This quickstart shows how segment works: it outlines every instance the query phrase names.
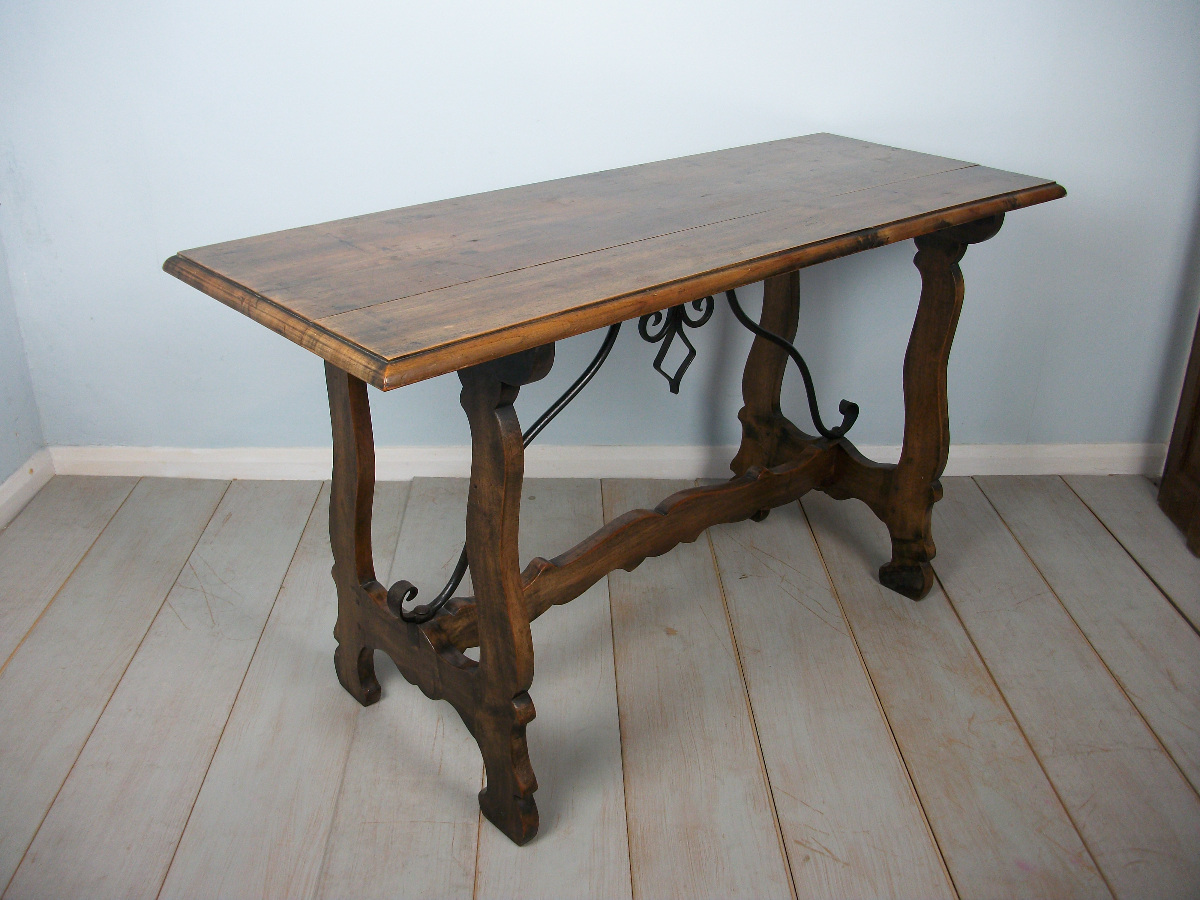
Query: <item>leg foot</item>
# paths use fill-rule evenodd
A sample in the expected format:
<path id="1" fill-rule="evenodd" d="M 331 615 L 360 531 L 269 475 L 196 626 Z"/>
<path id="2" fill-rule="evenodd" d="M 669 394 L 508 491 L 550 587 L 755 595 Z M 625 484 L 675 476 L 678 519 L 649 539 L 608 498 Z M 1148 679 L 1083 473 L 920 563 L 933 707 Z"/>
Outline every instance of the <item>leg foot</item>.
<path id="1" fill-rule="evenodd" d="M 515 698 L 507 711 L 495 716 L 488 716 L 487 734 L 480 742 L 484 757 L 487 780 L 486 787 L 479 794 L 479 804 L 484 816 L 517 845 L 524 845 L 536 836 L 539 825 L 539 815 L 533 795 L 537 788 L 536 778 L 529 759 L 525 734 L 527 724 L 534 718 L 535 712 L 531 698 L 525 693 Z"/>
<path id="2" fill-rule="evenodd" d="M 539 817 L 535 801 L 532 796 L 507 800 L 493 801 L 486 788 L 478 794 L 481 812 L 489 821 L 518 846 L 524 846 L 536 836 L 539 825 Z"/>
<path id="3" fill-rule="evenodd" d="M 360 647 L 356 644 L 339 644 L 334 654 L 335 670 L 339 681 L 348 693 L 364 706 L 368 706 L 378 701 L 381 695 L 381 689 L 374 670 L 373 649 L 368 647 Z"/>
<path id="4" fill-rule="evenodd" d="M 885 587 L 913 600 L 919 600 L 925 597 L 932 588 L 934 581 L 932 566 L 928 563 L 907 563 L 892 561 L 879 568 L 879 582 Z"/>

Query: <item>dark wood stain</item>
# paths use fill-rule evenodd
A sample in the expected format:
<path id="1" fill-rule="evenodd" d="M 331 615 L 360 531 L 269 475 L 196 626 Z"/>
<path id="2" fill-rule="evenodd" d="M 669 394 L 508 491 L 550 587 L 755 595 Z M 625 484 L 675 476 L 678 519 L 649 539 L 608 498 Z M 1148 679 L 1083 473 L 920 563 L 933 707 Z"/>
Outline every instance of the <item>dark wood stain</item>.
<path id="1" fill-rule="evenodd" d="M 1193 554 L 1200 556 L 1200 323 L 1194 338 L 1158 496 L 1159 506 L 1184 534 L 1189 548 Z"/>
<path id="2" fill-rule="evenodd" d="M 181 252 L 166 262 L 165 270 L 381 389 L 387 390 L 843 255 L 1062 196 L 1066 192 L 1054 182 L 831 135 L 812 135 L 393 210 Z"/>
<path id="3" fill-rule="evenodd" d="M 329 513 L 338 607 L 335 670 L 344 688 L 364 706 L 380 698 L 373 651 L 386 651 L 409 682 L 455 708 L 479 745 L 488 778 L 478 800 L 483 814 L 518 845 L 533 839 L 539 823 L 525 729 L 534 718 L 532 619 L 578 596 L 617 567 L 628 570 L 697 537 L 712 524 L 759 518 L 813 490 L 863 501 L 889 529 L 893 556 L 880 570 L 881 583 L 916 600 L 934 585 L 932 516 L 949 450 L 946 368 L 965 291 L 959 263 L 969 246 L 998 234 L 1006 211 L 1064 195 L 1056 183 L 827 135 L 817 135 L 388 212 L 190 251 L 167 260 L 167 270 L 325 357 L 335 459 Z M 758 336 L 754 340 L 743 377 L 742 440 L 727 483 L 679 491 L 651 510 L 629 510 L 559 556 L 519 566 L 518 531 L 523 473 L 522 433 L 513 405 L 519 389 L 549 373 L 556 339 L 765 278 L 761 326 L 790 339 L 798 329 L 799 267 L 912 237 L 923 287 L 904 362 L 904 443 L 897 465 L 865 459 L 849 441 L 807 436 L 782 414 L 779 402 L 787 352 Z M 407 621 L 374 572 L 370 532 L 376 461 L 366 383 L 388 388 L 457 370 L 473 442 L 465 542 L 476 596 L 456 598 L 423 624 Z M 480 648 L 478 663 L 464 654 L 472 645 Z"/>

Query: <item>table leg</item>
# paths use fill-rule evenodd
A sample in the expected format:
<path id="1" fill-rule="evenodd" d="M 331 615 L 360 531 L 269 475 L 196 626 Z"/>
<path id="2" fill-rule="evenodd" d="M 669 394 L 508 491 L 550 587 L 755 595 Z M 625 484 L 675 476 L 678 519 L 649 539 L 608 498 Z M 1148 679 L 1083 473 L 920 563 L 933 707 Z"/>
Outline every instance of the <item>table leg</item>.
<path id="1" fill-rule="evenodd" d="M 470 423 L 472 435 L 472 466 L 467 515 L 467 549 L 478 612 L 479 664 L 481 669 L 474 732 L 484 759 L 487 785 L 478 798 L 484 815 L 515 842 L 523 845 L 536 834 L 539 819 L 533 794 L 537 787 L 524 732 L 536 713 L 528 691 L 533 678 L 534 654 L 518 554 L 518 527 L 523 474 L 522 432 L 512 404 L 521 385 L 543 378 L 553 362 L 553 345 L 548 346 L 461 371 L 461 402 Z"/>
<path id="2" fill-rule="evenodd" d="M 884 585 L 917 600 L 933 585 L 931 518 L 949 448 L 946 366 L 964 294 L 960 262 L 967 246 L 997 234 L 1004 217 L 995 216 L 918 238 L 915 263 L 922 276 L 922 293 L 904 364 L 905 431 L 901 460 L 894 466 L 866 461 L 846 439 L 813 438 L 800 432 L 780 411 L 780 390 L 788 354 L 774 344 L 756 337 L 743 379 L 743 442 L 731 466 L 738 476 L 726 484 L 680 491 L 652 510 L 631 510 L 554 560 L 534 559 L 523 574 L 518 565 L 518 529 L 523 472 L 522 434 L 513 406 L 520 386 L 544 378 L 553 363 L 553 344 L 460 371 L 461 403 L 471 425 L 473 454 L 467 517 L 467 550 L 476 597 L 455 599 L 427 623 L 402 620 L 398 603 L 375 578 L 370 541 L 375 452 L 365 383 L 332 365 L 326 366 L 334 444 L 334 467 L 330 506 L 330 533 L 339 606 L 335 665 L 340 682 L 361 704 L 375 703 L 381 691 L 372 666 L 375 647 L 388 652 L 405 678 L 432 698 L 450 701 L 478 741 L 488 781 L 479 798 L 483 814 L 516 843 L 527 843 L 537 832 L 536 784 L 524 733 L 535 712 L 528 692 L 534 675 L 530 619 L 576 596 L 615 567 L 629 570 L 683 541 L 694 540 L 708 524 L 756 517 L 813 489 L 863 500 L 890 529 L 893 558 L 879 570 Z M 798 327 L 798 272 L 767 280 L 761 325 L 790 340 Z M 478 664 L 462 653 L 476 643 L 481 648 Z"/>
<path id="3" fill-rule="evenodd" d="M 363 706 L 379 700 L 380 688 L 374 672 L 373 650 L 387 651 L 405 678 L 433 699 L 446 699 L 458 712 L 480 746 L 488 782 L 479 799 L 483 814 L 518 845 L 528 842 L 538 831 L 538 814 L 533 794 L 537 786 L 528 753 L 524 730 L 535 714 L 528 692 L 533 677 L 533 648 L 518 556 L 518 529 L 523 470 L 522 434 L 512 403 L 521 385 L 543 378 L 553 362 L 553 344 L 460 371 L 462 405 L 472 428 L 473 457 L 467 516 L 467 549 L 476 596 L 471 604 L 478 614 L 478 664 L 446 642 L 433 625 L 405 622 L 374 573 L 371 543 L 371 516 L 375 476 L 373 439 L 366 384 L 332 365 L 325 365 L 335 448 L 330 505 L 330 535 L 338 600 L 335 667 L 340 683 Z"/>
<path id="4" fill-rule="evenodd" d="M 780 462 L 779 451 L 788 423 L 781 411 L 781 388 L 788 360 L 787 350 L 756 335 L 747 359 L 742 381 L 743 406 L 738 415 L 743 431 L 741 445 L 730 466 L 734 474 L 741 475 L 752 466 L 768 468 Z M 799 271 L 794 271 L 767 279 L 764 284 L 764 297 L 760 326 L 790 341 L 794 340 L 798 325 L 799 305 Z M 756 518 L 766 515 L 763 510 Z"/>
<path id="5" fill-rule="evenodd" d="M 387 593 L 375 577 L 371 541 L 371 524 L 375 474 L 374 448 L 370 410 L 365 383 L 328 362 L 325 366 L 333 436 L 333 471 L 329 510 L 329 535 L 334 558 L 333 574 L 338 596 L 338 616 L 334 631 L 338 644 L 335 654 L 335 669 L 340 683 L 360 704 L 369 705 L 380 699 L 380 687 L 374 672 L 373 644 L 369 637 L 369 621 L 364 614 L 362 593 L 373 593 L 374 587 L 382 597 Z"/>
<path id="6" fill-rule="evenodd" d="M 879 569 L 880 582 L 913 600 L 923 598 L 932 587 L 934 578 L 930 562 L 936 553 L 932 533 L 932 509 L 943 493 L 939 480 L 948 460 L 949 430 L 947 394 L 947 364 L 964 296 L 964 283 L 959 265 L 968 245 L 994 237 L 1003 223 L 1003 214 L 916 238 L 917 252 L 914 262 L 922 277 L 921 297 L 905 357 L 903 377 L 905 419 L 903 448 L 900 459 L 891 474 L 888 496 L 883 504 L 872 504 L 890 530 L 893 558 Z"/>
<path id="7" fill-rule="evenodd" d="M 814 449 L 831 449 L 837 458 L 830 478 L 816 486 L 833 497 L 862 499 L 890 530 L 893 557 L 878 572 L 882 584 L 908 597 L 919 600 L 932 588 L 934 577 L 930 562 L 936 552 L 931 530 L 933 504 L 941 497 L 940 477 L 946 465 L 949 446 L 946 370 L 965 290 L 959 263 L 968 245 L 990 239 L 1004 223 L 1002 214 L 917 237 L 916 265 L 922 276 L 922 293 L 904 361 L 904 442 L 900 460 L 895 466 L 866 460 L 846 438 L 830 441 L 804 434 L 780 412 L 780 390 L 787 358 L 784 348 L 756 336 L 743 375 L 742 443 L 730 467 L 737 473 L 801 459 Z M 798 272 L 767 279 L 760 325 L 790 341 L 796 332 L 799 302 Z"/>

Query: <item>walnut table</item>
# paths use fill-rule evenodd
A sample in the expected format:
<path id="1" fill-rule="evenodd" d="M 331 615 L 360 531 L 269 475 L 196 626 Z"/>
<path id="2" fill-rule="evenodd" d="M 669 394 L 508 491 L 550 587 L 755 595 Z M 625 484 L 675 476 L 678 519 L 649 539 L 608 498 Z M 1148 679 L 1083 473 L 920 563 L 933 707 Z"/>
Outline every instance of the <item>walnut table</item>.
<path id="1" fill-rule="evenodd" d="M 959 263 L 968 245 L 996 235 L 1006 212 L 1065 196 L 1055 182 L 822 133 L 399 209 L 184 251 L 165 262 L 166 271 L 325 358 L 334 447 L 330 532 L 338 597 L 336 673 L 345 689 L 363 705 L 379 700 L 372 653 L 386 651 L 409 682 L 454 706 L 479 744 L 487 772 L 480 807 L 492 822 L 519 845 L 533 838 L 539 823 L 524 729 L 533 718 L 531 619 L 578 596 L 613 569 L 627 569 L 696 537 L 709 525 L 757 517 L 812 490 L 863 500 L 891 531 L 892 559 L 879 570 L 884 585 L 917 600 L 933 586 L 931 518 L 948 452 L 946 366 L 964 292 Z M 740 322 L 756 334 L 743 375 L 742 441 L 726 483 L 680 491 L 652 510 L 631 510 L 553 560 L 537 558 L 520 568 L 517 542 L 524 444 L 583 386 L 612 346 L 620 322 L 639 316 L 642 337 L 663 344 L 655 364 L 675 389 L 693 354 L 684 329 L 703 325 L 722 291 Z M 895 466 L 868 461 L 844 437 L 858 409 L 843 400 L 840 425 L 822 423 L 805 362 L 791 345 L 797 328 L 799 268 L 913 237 L 923 287 L 903 367 L 905 421 L 902 454 Z M 457 371 L 473 452 L 464 550 L 456 576 L 433 602 L 413 607 L 416 589 L 404 580 L 387 589 L 375 579 L 370 541 L 375 456 L 366 385 L 386 390 Z M 512 404 L 520 387 L 548 375 L 557 340 L 607 326 L 601 352 L 564 398 L 523 436 Z M 780 412 L 780 386 L 790 357 L 803 374 L 816 435 L 802 432 Z M 762 315 L 756 323 L 741 311 L 734 290 L 765 279 Z M 662 369 L 666 347 L 677 338 L 688 346 L 686 361 L 673 375 Z M 468 561 L 476 596 L 452 597 Z M 478 664 L 463 652 L 478 645 Z"/>

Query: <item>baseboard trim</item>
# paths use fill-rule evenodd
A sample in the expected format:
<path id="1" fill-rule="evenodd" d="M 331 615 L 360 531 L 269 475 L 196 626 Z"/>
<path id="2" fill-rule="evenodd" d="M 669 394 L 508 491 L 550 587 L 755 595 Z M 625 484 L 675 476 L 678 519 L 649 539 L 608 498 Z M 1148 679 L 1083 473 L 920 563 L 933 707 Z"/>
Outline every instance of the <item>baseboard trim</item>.
<path id="1" fill-rule="evenodd" d="M 330 448 L 192 448 L 85 446 L 60 446 L 48 448 L 48 467 L 51 473 L 67 474 L 234 479 L 313 480 L 329 478 L 332 456 Z M 994 445 L 952 445 L 946 475 L 1070 474 L 1138 474 L 1153 477 L 1161 474 L 1166 452 L 1166 444 L 1052 444 Z M 526 477 L 587 477 L 697 478 L 726 476 L 734 447 L 666 446 L 543 446 L 530 447 L 526 456 Z M 469 475 L 469 446 L 428 447 L 377 447 L 376 458 L 378 480 L 406 480 L 414 477 L 461 476 Z M 899 446 L 864 446 L 859 449 L 871 458 L 893 462 L 899 457 Z"/>
<path id="2" fill-rule="evenodd" d="M 0 485 L 0 528 L 6 526 L 52 477 L 55 473 L 50 452 L 45 448 L 36 452 Z"/>

